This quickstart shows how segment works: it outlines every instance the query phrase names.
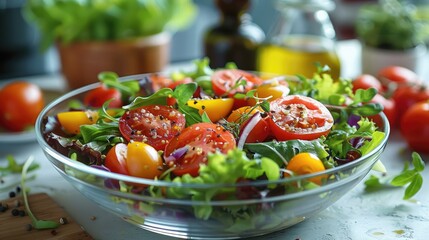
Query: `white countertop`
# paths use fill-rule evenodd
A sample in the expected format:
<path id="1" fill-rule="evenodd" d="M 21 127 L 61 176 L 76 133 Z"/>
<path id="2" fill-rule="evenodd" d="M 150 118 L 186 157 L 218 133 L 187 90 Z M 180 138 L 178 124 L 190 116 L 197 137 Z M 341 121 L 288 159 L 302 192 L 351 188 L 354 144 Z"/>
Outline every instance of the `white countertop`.
<path id="1" fill-rule="evenodd" d="M 281 240 L 310 239 L 350 239 L 355 240 L 366 239 L 383 240 L 426 239 L 429 234 L 429 166 L 422 174 L 424 179 L 423 188 L 411 201 L 401 200 L 405 188 L 392 189 L 374 193 L 365 193 L 363 181 L 352 190 L 330 207 L 313 217 L 288 229 L 258 238 L 259 239 Z M 101 208 L 83 196 L 59 175 L 46 158 L 38 144 L 34 141 L 23 143 L 13 143 L 1 142 L 0 147 L 0 164 L 3 164 L 6 154 L 12 154 L 20 161 L 24 161 L 31 155 L 35 156 L 35 161 L 42 166 L 37 172 L 36 180 L 29 182 L 32 192 L 46 192 L 74 218 L 94 239 L 155 239 L 159 240 L 174 239 L 143 230 L 128 223 Z M 390 174 L 400 173 L 404 165 L 404 160 L 410 160 L 411 153 L 406 150 L 406 144 L 401 139 L 397 131 L 393 131 L 381 159 Z M 34 77 L 35 82 L 49 85 L 54 89 L 64 87 L 62 78 L 58 76 Z M 342 65 L 347 69 L 348 77 L 356 76 L 360 70 L 357 65 Z M 358 48 L 350 48 L 353 50 L 347 51 L 347 56 L 360 53 Z M 8 191 L 0 193 L 0 199 L 7 198 Z M 0 231 L 7 231 L 6 224 L 0 224 Z M 352 41 L 349 46 L 345 43 L 344 47 L 356 46 Z M 425 159 L 429 159 L 428 156 L 421 156 Z M 374 171 L 369 174 L 379 174 Z"/>

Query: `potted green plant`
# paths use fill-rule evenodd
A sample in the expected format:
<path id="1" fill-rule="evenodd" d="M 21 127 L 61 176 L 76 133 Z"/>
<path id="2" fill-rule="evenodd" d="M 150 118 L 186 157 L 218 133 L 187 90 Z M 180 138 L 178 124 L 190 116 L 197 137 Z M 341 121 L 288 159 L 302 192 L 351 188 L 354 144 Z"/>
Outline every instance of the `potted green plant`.
<path id="1" fill-rule="evenodd" d="M 376 4 L 368 4 L 363 6 L 359 9 L 356 21 L 356 29 L 357 35 L 362 44 L 362 72 L 376 75 L 375 74 L 383 67 L 390 65 L 397 65 L 405 67 L 418 72 L 421 65 L 421 61 L 426 54 L 426 43 L 429 38 L 427 19 L 423 18 L 424 14 L 421 14 L 424 9 L 396 0 L 381 0 Z"/>
<path id="2" fill-rule="evenodd" d="M 119 76 L 150 72 L 161 71 L 169 61 L 169 50 L 171 34 L 186 27 L 194 17 L 196 12 L 196 5 L 190 0 L 58 0 L 54 1 L 42 0 L 28 0 L 24 9 L 25 16 L 40 29 L 43 50 L 55 43 L 58 50 L 61 63 L 61 67 L 69 88 L 73 89 L 97 81 L 97 74 L 102 71 L 115 71 Z"/>

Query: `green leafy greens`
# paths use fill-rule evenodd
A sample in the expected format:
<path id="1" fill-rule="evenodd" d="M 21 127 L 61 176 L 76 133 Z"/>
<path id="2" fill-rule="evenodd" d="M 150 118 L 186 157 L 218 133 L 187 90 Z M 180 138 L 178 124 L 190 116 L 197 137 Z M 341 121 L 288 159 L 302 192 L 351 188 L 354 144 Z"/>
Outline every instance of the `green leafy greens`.
<path id="1" fill-rule="evenodd" d="M 279 167 L 275 162 L 268 158 L 264 157 L 257 159 L 249 159 L 244 151 L 238 149 L 230 150 L 227 154 L 215 153 L 209 155 L 207 165 L 200 165 L 199 176 L 196 177 L 186 174 L 180 177 L 175 177 L 171 182 L 179 184 L 178 187 L 169 187 L 166 194 L 170 197 L 175 198 L 189 198 L 193 200 L 207 202 L 207 205 L 193 205 L 194 211 L 196 217 L 203 219 L 209 219 L 213 209 L 209 202 L 215 197 L 223 195 L 232 197 L 236 191 L 236 187 L 228 187 L 210 188 L 206 189 L 202 188 L 183 187 L 182 184 L 235 184 L 240 179 L 256 179 L 264 175 L 270 180 L 276 180 L 280 178 L 280 171 Z M 153 194 L 161 194 L 160 192 L 152 191 Z"/>

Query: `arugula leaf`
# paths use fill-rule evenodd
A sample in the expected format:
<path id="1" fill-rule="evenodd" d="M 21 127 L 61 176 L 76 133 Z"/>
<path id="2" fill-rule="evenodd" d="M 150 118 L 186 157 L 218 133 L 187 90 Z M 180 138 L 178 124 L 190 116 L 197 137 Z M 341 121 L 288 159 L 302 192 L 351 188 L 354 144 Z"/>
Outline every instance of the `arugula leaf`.
<path id="1" fill-rule="evenodd" d="M 321 139 L 317 139 L 312 141 L 300 140 L 293 140 L 280 142 L 276 141 L 257 143 L 247 143 L 244 145 L 244 149 L 258 156 L 264 156 L 269 158 L 273 160 L 280 166 L 287 165 L 288 161 L 299 152 L 306 152 L 314 154 L 321 159 L 325 159 L 329 156 L 324 147 L 323 143 Z"/>
<path id="2" fill-rule="evenodd" d="M 412 160 L 414 168 L 410 169 L 406 161 L 403 171 L 397 175 L 392 178 L 386 177 L 379 177 L 372 175 L 365 182 L 365 190 L 369 192 L 372 191 L 376 191 L 388 188 L 398 187 L 402 187 L 408 184 L 405 190 L 403 198 L 405 200 L 409 199 L 415 195 L 421 188 L 423 184 L 423 179 L 421 173 L 424 169 L 425 164 L 419 154 L 413 151 L 412 156 Z"/>

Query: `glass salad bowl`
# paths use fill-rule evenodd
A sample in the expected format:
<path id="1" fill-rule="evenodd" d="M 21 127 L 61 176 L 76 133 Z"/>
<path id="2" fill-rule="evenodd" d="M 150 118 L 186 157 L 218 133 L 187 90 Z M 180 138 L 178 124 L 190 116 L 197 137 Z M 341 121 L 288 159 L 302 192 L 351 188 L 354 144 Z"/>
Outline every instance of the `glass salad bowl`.
<path id="1" fill-rule="evenodd" d="M 46 139 L 45 135 L 49 128 L 48 116 L 54 116 L 58 113 L 67 110 L 72 100 L 82 100 L 89 91 L 98 87 L 101 83 L 95 83 L 70 92 L 53 101 L 41 112 L 36 123 L 37 139 L 46 156 L 60 174 L 86 197 L 130 223 L 156 233 L 181 238 L 212 239 L 232 239 L 258 236 L 284 229 L 303 221 L 332 205 L 363 179 L 379 159 L 386 145 L 389 134 L 389 125 L 384 114 L 380 113 L 380 128 L 384 135 L 380 142 L 369 152 L 356 160 L 320 172 L 304 175 L 286 177 L 275 180 L 259 179 L 255 181 L 238 181 L 234 183 L 189 183 L 147 179 L 114 173 L 100 167 L 87 165 L 68 157 L 68 153 L 53 146 Z M 124 81 L 136 79 L 149 85 L 147 75 L 136 75 L 120 79 Z M 309 184 L 311 179 L 321 177 L 325 179 L 322 185 Z M 128 185 L 137 186 L 145 190 L 136 192 L 126 189 Z M 218 165 L 219 171 L 227 171 L 224 165 Z"/>

